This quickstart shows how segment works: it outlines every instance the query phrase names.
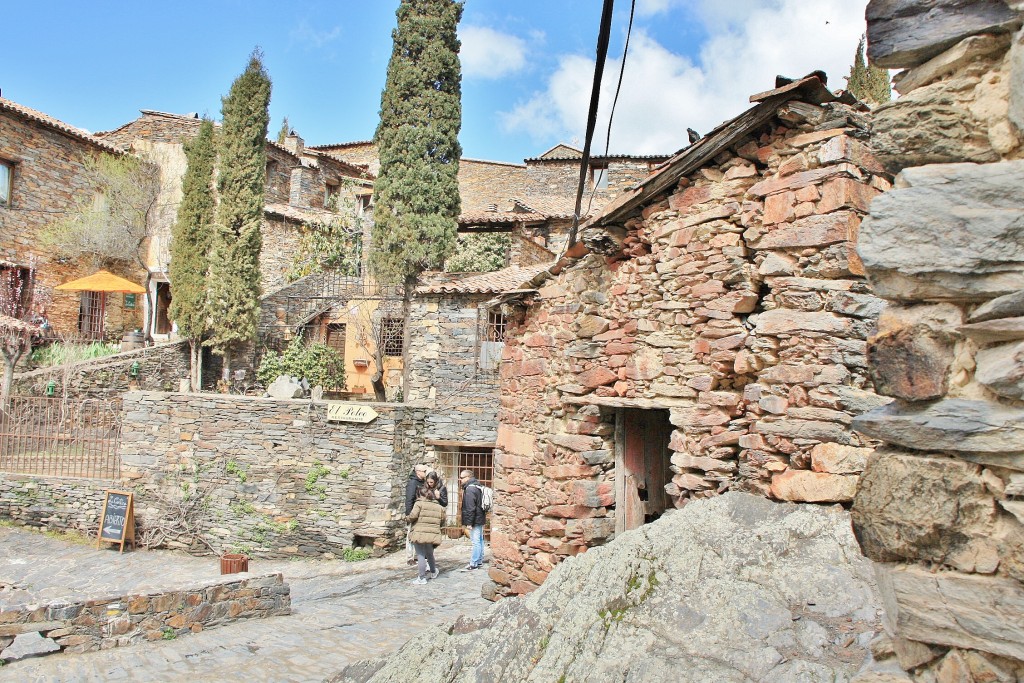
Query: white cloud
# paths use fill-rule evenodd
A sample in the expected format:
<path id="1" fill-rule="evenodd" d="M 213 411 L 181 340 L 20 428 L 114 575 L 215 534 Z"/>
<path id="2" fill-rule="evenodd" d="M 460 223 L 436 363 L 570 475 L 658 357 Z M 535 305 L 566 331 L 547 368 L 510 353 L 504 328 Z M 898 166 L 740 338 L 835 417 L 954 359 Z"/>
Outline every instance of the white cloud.
<path id="1" fill-rule="evenodd" d="M 866 0 L 819 0 L 810 4 L 804 0 L 736 1 L 748 10 L 742 14 L 720 8 L 728 3 L 704 0 L 696 14 L 712 33 L 701 49 L 698 62 L 671 51 L 642 30 L 634 29 L 622 89 L 613 122 L 611 153 L 670 153 L 687 144 L 686 127 L 705 133 L 749 107 L 748 95 L 773 88 L 775 74 L 799 77 L 817 69 L 826 70 L 832 90 L 843 88 L 860 34 L 864 31 L 863 11 Z M 562 56 L 545 89 L 500 117 L 505 130 L 529 132 L 540 144 L 554 143 L 552 138 L 583 137 L 593 74 L 593 59 L 577 56 Z M 619 68 L 618 59 L 606 63 L 598 126 L 593 143 L 595 152 L 603 151 L 609 112 Z M 671 0 L 645 0 L 648 8 Z"/>
<path id="2" fill-rule="evenodd" d="M 636 5 L 636 14 L 642 17 L 650 16 L 667 11 L 676 5 L 681 4 L 680 0 L 637 0 Z"/>
<path id="3" fill-rule="evenodd" d="M 469 78 L 477 78 L 495 79 L 517 72 L 526 65 L 526 42 L 520 38 L 487 27 L 475 26 L 464 26 L 459 29 L 459 37 L 461 41 L 460 59 L 463 75 Z"/>
<path id="4" fill-rule="evenodd" d="M 319 30 L 312 27 L 307 21 L 303 20 L 294 28 L 289 32 L 289 37 L 293 43 L 297 42 L 309 47 L 321 48 L 339 38 L 342 32 L 341 26 L 335 26 L 329 29 Z"/>

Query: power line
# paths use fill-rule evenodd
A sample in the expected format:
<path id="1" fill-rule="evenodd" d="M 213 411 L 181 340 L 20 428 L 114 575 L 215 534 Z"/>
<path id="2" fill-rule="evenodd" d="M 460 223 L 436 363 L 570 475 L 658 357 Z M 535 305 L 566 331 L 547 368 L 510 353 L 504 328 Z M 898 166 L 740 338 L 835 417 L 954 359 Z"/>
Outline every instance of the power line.
<path id="1" fill-rule="evenodd" d="M 622 84 L 628 51 L 635 10 L 635 6 L 636 0 L 632 0 L 629 19 L 619 74 L 612 106 L 610 111 L 608 123 L 604 156 L 608 156 L 610 145 L 610 139 L 614 115 Z M 587 213 L 589 216 L 593 200 L 596 195 L 597 189 L 597 184 L 595 183 L 588 202 Z M 607 173 L 609 169 L 605 168 L 602 172 Z"/>
<path id="2" fill-rule="evenodd" d="M 585 183 L 589 166 L 591 144 L 596 123 L 601 84 L 608 48 L 614 0 L 604 0 L 596 52 L 596 61 L 583 154 L 581 161 L 580 176 L 576 197 L 574 216 L 568 239 L 567 248 L 575 244 L 579 222 Z"/>

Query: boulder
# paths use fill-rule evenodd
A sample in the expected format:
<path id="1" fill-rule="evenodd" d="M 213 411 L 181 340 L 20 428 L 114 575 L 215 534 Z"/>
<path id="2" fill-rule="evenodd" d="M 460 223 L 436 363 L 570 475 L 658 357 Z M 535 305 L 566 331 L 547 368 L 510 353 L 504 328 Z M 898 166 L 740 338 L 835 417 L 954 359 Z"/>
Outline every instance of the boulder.
<path id="1" fill-rule="evenodd" d="M 873 200 L 871 215 L 862 222 L 858 249 L 876 296 L 895 300 L 942 300 L 981 301 L 1024 289 L 1024 205 L 1017 192 L 1024 183 L 1024 161 L 1009 161 L 991 164 L 939 164 L 905 169 L 897 179 L 896 188 Z"/>
<path id="2" fill-rule="evenodd" d="M 854 418 L 852 428 L 868 436 L 912 449 L 977 453 L 1001 456 L 1024 452 L 1024 410 L 988 402 L 962 399 L 945 399 L 939 401 L 915 404 L 892 403 Z"/>
<path id="3" fill-rule="evenodd" d="M 697 502 L 559 564 L 536 591 L 522 598 L 501 600 L 484 613 L 426 629 L 391 656 L 349 666 L 330 680 L 340 683 L 359 681 L 445 683 L 455 681 L 591 682 L 620 681 L 770 681 L 780 683 L 850 679 L 867 656 L 867 646 L 876 631 L 877 602 L 868 561 L 860 556 L 848 526 L 849 515 L 840 509 L 775 503 L 749 494 L 731 493 Z"/>
<path id="4" fill-rule="evenodd" d="M 287 399 L 302 398 L 304 395 L 304 390 L 299 381 L 292 377 L 281 375 L 274 380 L 267 389 L 267 393 L 270 397 L 278 399 Z"/>
<path id="5" fill-rule="evenodd" d="M 1020 18 L 1002 0 L 932 0 L 925 2 L 918 0 L 870 0 L 865 15 L 867 21 L 868 59 L 873 65 L 891 69 L 915 67 L 938 55 L 969 36 L 984 33 L 1003 33 L 1015 31 L 1020 25 Z"/>

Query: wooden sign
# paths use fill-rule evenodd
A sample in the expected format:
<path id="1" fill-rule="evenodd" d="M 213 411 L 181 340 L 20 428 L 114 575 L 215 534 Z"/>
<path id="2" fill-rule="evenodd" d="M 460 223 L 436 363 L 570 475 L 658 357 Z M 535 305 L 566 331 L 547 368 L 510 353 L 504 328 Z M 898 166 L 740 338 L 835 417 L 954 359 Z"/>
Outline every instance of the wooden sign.
<path id="1" fill-rule="evenodd" d="M 368 423 L 375 419 L 378 415 L 373 408 L 364 404 L 349 402 L 327 402 L 327 420 L 332 421 L 362 423 Z"/>
<path id="2" fill-rule="evenodd" d="M 125 543 L 130 543 L 135 548 L 134 530 L 133 493 L 107 489 L 101 514 L 96 548 L 100 547 L 101 542 L 106 542 L 120 544 L 120 552 L 123 552 Z"/>

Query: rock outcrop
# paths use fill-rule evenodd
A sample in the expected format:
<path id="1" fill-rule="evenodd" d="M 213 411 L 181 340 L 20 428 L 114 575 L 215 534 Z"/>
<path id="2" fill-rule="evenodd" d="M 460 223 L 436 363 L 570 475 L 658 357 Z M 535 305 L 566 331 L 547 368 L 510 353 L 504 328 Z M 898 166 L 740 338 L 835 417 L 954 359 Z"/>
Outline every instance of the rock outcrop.
<path id="1" fill-rule="evenodd" d="M 878 626 L 878 598 L 867 561 L 859 555 L 849 527 L 849 516 L 840 508 L 774 503 L 751 494 L 729 493 L 716 498 L 694 502 L 656 522 L 624 534 L 611 543 L 561 563 L 538 590 L 524 598 L 503 600 L 481 615 L 425 630 L 391 657 L 351 665 L 332 680 L 338 683 L 356 682 L 551 681 L 599 683 L 603 681 L 746 682 L 847 681 L 861 666 Z"/>

